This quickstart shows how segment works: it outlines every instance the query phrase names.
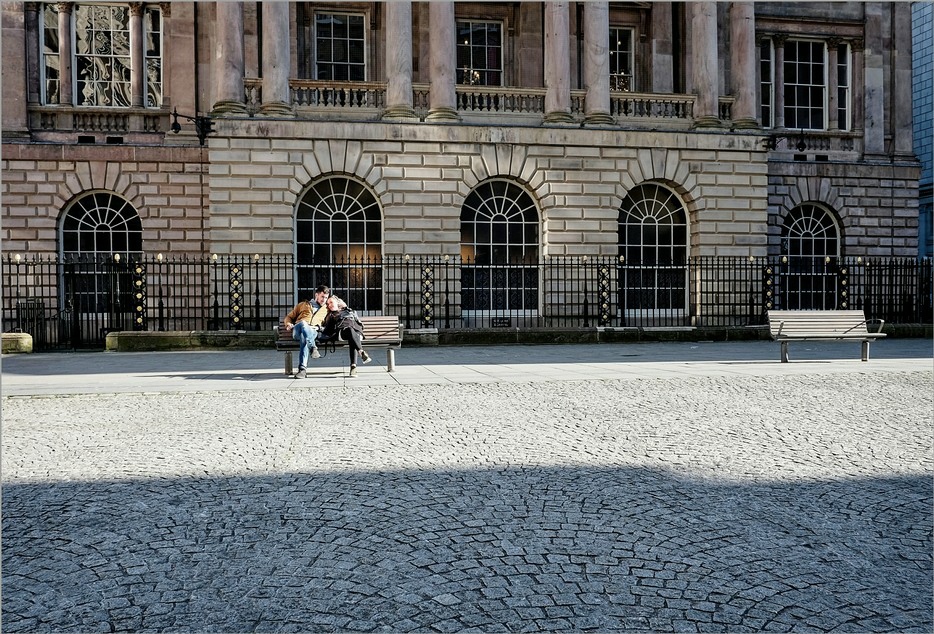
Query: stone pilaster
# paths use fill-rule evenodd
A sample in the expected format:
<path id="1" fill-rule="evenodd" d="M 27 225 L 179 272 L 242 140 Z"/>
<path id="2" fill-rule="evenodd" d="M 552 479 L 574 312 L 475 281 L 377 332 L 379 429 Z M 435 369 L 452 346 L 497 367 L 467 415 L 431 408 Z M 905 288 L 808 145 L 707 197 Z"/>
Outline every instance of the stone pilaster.
<path id="1" fill-rule="evenodd" d="M 650 91 L 656 93 L 672 93 L 674 89 L 673 83 L 672 22 L 672 3 L 668 1 L 659 1 L 652 4 L 651 14 L 652 84 Z"/>
<path id="2" fill-rule="evenodd" d="M 883 155 L 885 151 L 885 110 L 883 40 L 883 3 L 869 2 L 864 5 L 866 18 L 865 35 L 865 48 L 863 53 L 864 97 L 864 150 L 866 155 Z"/>

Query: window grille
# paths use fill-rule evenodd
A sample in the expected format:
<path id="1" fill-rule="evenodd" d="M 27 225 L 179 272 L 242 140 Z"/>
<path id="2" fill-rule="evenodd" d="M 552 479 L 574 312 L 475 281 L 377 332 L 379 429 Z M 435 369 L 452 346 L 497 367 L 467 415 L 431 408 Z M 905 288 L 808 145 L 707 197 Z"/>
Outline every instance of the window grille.
<path id="1" fill-rule="evenodd" d="M 515 183 L 503 180 L 492 180 L 480 184 L 465 199 L 461 213 L 461 252 L 465 263 L 462 273 L 462 305 L 465 311 L 480 310 L 536 311 L 538 307 L 539 287 L 538 261 L 539 257 L 539 216 L 537 206 L 531 196 Z"/>
<path id="2" fill-rule="evenodd" d="M 366 55 L 365 20 L 363 14 L 337 13 L 328 13 L 320 12 L 315 14 L 315 78 L 319 80 L 344 81 L 366 81 Z"/>
<path id="3" fill-rule="evenodd" d="M 316 286 L 326 284 L 347 300 L 349 305 L 360 311 L 379 311 L 382 306 L 381 248 L 382 232 L 381 211 L 373 192 L 358 182 L 342 176 L 331 176 L 318 181 L 304 194 L 296 209 L 296 291 L 299 298 L 309 297 Z"/>
<path id="4" fill-rule="evenodd" d="M 619 210 L 618 225 L 618 250 L 622 259 L 620 293 L 620 305 L 622 311 L 683 311 L 687 308 L 688 270 L 687 264 L 688 242 L 687 217 L 682 204 L 675 194 L 664 186 L 656 184 L 645 184 L 637 187 L 625 198 Z"/>
<path id="5" fill-rule="evenodd" d="M 623 28 L 611 27 L 609 33 L 610 89 L 614 91 L 634 91 L 634 45 L 633 28 Z"/>
<path id="6" fill-rule="evenodd" d="M 456 25 L 458 38 L 456 50 L 457 60 L 457 83 L 464 85 L 503 86 L 503 26 L 501 22 L 483 21 L 464 21 L 458 20 Z"/>

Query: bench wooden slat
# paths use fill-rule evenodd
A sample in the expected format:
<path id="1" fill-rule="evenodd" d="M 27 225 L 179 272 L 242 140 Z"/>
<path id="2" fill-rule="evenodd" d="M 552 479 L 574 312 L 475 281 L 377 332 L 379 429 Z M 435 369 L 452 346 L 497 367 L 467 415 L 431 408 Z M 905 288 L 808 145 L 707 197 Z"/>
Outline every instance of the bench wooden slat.
<path id="1" fill-rule="evenodd" d="M 887 336 L 881 330 L 884 322 L 878 319 L 879 327 L 877 332 L 868 332 L 868 322 L 862 310 L 830 310 L 826 311 L 808 310 L 769 310 L 767 314 L 772 338 L 781 344 L 781 362 L 788 362 L 788 345 L 791 340 L 853 340 L 862 342 L 862 361 L 868 361 L 870 341 Z"/>

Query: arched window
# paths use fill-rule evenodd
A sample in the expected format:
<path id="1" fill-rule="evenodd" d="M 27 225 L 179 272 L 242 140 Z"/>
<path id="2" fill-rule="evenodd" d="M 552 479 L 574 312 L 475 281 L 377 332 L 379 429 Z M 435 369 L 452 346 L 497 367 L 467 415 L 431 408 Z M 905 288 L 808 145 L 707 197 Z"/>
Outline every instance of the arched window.
<path id="1" fill-rule="evenodd" d="M 296 232 L 297 294 L 299 298 L 310 297 L 313 290 L 318 284 L 327 284 L 354 308 L 361 311 L 378 311 L 382 309 L 382 291 L 381 248 L 382 232 L 381 211 L 375 195 L 361 183 L 343 176 L 328 176 L 314 183 L 303 196 L 296 209 Z"/>
<path id="2" fill-rule="evenodd" d="M 841 305 L 843 295 L 839 296 L 837 266 L 836 260 L 840 253 L 840 243 L 838 227 L 832 213 L 820 206 L 808 203 L 800 205 L 789 212 L 782 225 L 781 246 L 782 261 L 778 269 L 777 288 L 777 302 L 780 309 L 834 309 Z"/>
<path id="3" fill-rule="evenodd" d="M 827 210 L 812 204 L 804 204 L 795 208 L 786 216 L 782 229 L 781 254 L 792 257 L 814 257 L 818 258 L 835 257 L 839 256 L 839 243 L 837 226 L 832 216 Z"/>
<path id="4" fill-rule="evenodd" d="M 517 184 L 504 180 L 491 180 L 478 185 L 466 198 L 461 211 L 461 251 L 464 265 L 462 271 L 462 305 L 465 311 L 534 311 L 538 309 L 539 282 L 538 263 L 540 246 L 539 216 L 535 200 Z"/>
<path id="5" fill-rule="evenodd" d="M 80 340 L 94 340 L 96 330 L 119 330 L 129 327 L 131 310 L 131 283 L 129 269 L 131 261 L 138 258 L 142 251 L 142 224 L 136 209 L 122 197 L 108 192 L 92 192 L 77 198 L 63 214 L 61 225 L 60 254 L 64 263 L 62 306 L 70 306 L 78 316 L 83 332 Z"/>
<path id="6" fill-rule="evenodd" d="M 624 314 L 628 311 L 649 311 L 652 315 L 668 316 L 678 319 L 685 313 L 687 305 L 687 280 L 688 234 L 687 217 L 684 207 L 674 192 L 659 184 L 649 183 L 635 187 L 622 202 L 618 217 L 618 255 L 622 257 L 620 288 L 620 309 Z"/>
<path id="7" fill-rule="evenodd" d="M 64 215 L 61 227 L 61 253 L 63 257 L 74 255 L 103 256 L 110 257 L 118 253 L 124 258 L 142 252 L 142 227 L 138 213 L 129 202 L 114 194 L 105 192 L 97 192 L 85 195 L 73 202 Z"/>

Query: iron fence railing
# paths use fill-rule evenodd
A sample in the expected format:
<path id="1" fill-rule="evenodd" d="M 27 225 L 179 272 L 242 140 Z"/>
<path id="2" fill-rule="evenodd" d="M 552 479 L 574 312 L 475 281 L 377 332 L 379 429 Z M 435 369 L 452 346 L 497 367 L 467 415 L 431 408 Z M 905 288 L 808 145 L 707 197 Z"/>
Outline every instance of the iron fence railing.
<path id="1" fill-rule="evenodd" d="M 67 258 L 6 256 L 0 259 L 0 289 L 3 293 L 2 330 L 32 333 L 36 350 L 102 347 L 107 332 L 125 330 L 270 330 L 300 297 L 308 297 L 317 284 L 327 284 L 363 314 L 398 314 L 406 328 L 450 329 L 641 327 L 743 327 L 764 325 L 766 309 L 863 309 L 868 317 L 892 323 L 933 323 L 932 259 L 880 258 L 694 257 L 683 263 L 641 264 L 608 257 L 553 257 L 534 262 L 488 263 L 453 257 L 401 257 L 306 264 L 296 263 L 291 256 L 213 256 L 207 260 L 130 254 L 108 258 L 72 257 Z"/>

